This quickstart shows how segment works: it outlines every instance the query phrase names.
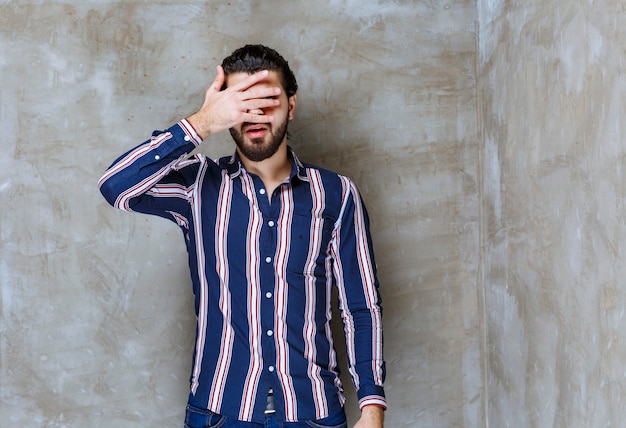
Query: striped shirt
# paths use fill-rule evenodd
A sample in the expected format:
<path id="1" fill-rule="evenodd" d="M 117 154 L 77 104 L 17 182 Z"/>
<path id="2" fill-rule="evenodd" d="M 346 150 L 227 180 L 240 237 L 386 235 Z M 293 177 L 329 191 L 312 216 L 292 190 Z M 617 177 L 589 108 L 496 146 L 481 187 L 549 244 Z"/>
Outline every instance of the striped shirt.
<path id="1" fill-rule="evenodd" d="M 187 248 L 197 317 L 196 338 L 190 384 L 195 399 L 209 410 L 245 421 L 263 421 L 268 390 L 273 388 L 277 417 L 287 421 L 321 419 L 340 410 L 345 402 L 330 325 L 332 291 L 336 288 L 345 333 L 348 368 L 357 391 L 360 407 L 372 404 L 386 407 L 383 386 L 385 375 L 380 297 L 366 210 L 355 185 L 349 178 L 300 162 L 290 149 L 293 173 L 271 195 L 267 195 L 261 178 L 246 171 L 236 154 L 213 161 L 200 154 L 188 155 L 202 141 L 187 121 L 183 120 L 167 130 L 154 132 L 152 138 L 118 158 L 99 180 L 100 190 L 108 202 L 119 209 L 156 215 L 175 221 L 183 232 Z"/>

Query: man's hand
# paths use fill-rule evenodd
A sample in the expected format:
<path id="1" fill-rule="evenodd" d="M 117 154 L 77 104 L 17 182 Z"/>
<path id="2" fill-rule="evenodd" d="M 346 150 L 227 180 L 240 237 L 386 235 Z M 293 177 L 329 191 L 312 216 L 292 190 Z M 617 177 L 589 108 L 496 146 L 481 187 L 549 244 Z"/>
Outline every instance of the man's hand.
<path id="1" fill-rule="evenodd" d="M 261 71 L 247 77 L 237 84 L 220 91 L 225 81 L 225 74 L 222 67 L 218 65 L 216 78 L 206 92 L 204 102 L 200 110 L 186 118 L 203 140 L 210 134 L 220 132 L 243 122 L 256 123 L 268 123 L 274 120 L 274 116 L 249 113 L 250 110 L 256 110 L 276 106 L 281 102 L 275 97 L 281 93 L 281 87 L 253 87 L 268 76 L 268 71 Z"/>
<path id="2" fill-rule="evenodd" d="M 373 405 L 369 405 L 364 407 L 361 411 L 361 417 L 354 426 L 354 428 L 383 428 L 384 414 L 384 409 L 381 407 Z"/>

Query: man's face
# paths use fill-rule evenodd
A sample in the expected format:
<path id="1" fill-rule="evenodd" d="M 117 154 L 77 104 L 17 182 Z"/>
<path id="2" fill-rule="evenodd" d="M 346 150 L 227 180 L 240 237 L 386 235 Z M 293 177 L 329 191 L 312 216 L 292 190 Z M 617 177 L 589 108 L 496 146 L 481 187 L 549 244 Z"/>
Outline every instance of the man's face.
<path id="1" fill-rule="evenodd" d="M 252 161 L 257 162 L 267 159 L 274 155 L 286 138 L 288 122 L 292 119 L 296 96 L 292 96 L 288 99 L 282 87 L 280 76 L 278 72 L 270 71 L 267 78 L 252 87 L 281 87 L 281 94 L 275 97 L 281 101 L 278 106 L 251 111 L 249 113 L 254 113 L 274 116 L 274 122 L 263 124 L 243 123 L 229 129 L 241 155 Z M 230 87 L 249 75 L 245 73 L 233 73 L 226 76 L 226 85 Z"/>

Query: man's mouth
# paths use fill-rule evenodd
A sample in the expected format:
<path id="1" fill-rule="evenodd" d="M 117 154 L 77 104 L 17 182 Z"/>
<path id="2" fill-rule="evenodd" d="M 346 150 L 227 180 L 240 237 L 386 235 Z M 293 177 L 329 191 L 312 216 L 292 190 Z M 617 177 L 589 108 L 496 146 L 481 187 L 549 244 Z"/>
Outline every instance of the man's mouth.
<path id="1" fill-rule="evenodd" d="M 268 127 L 263 125 L 259 125 L 253 124 L 255 125 L 250 125 L 246 127 L 244 132 L 248 137 L 252 139 L 263 138 L 267 131 L 268 131 Z"/>

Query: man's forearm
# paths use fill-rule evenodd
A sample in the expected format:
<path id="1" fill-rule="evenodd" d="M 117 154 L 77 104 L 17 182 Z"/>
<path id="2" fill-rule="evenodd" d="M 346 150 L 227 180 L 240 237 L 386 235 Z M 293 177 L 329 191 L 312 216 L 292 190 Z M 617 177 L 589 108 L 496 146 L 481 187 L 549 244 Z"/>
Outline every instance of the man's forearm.
<path id="1" fill-rule="evenodd" d="M 100 179 L 98 184 L 103 195 L 110 204 L 121 209 L 127 209 L 130 198 L 139 196 L 148 190 L 152 184 L 156 184 L 166 172 L 164 167 L 180 159 L 190 152 L 201 142 L 199 138 L 186 121 L 183 120 L 177 124 L 164 131 L 155 131 L 152 137 L 141 144 L 122 155 L 108 168 Z"/>

